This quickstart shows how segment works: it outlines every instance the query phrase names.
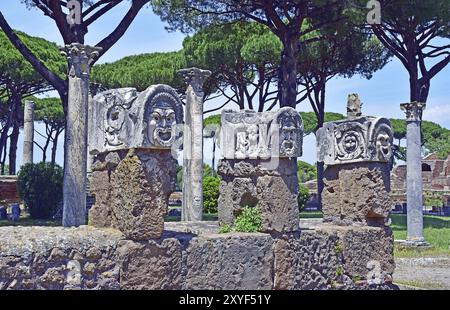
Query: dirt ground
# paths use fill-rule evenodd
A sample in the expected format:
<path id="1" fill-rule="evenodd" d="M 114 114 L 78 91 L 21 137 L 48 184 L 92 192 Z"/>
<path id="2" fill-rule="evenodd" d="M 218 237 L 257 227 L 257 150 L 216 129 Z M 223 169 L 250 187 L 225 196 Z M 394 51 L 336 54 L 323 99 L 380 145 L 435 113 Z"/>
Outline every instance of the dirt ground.
<path id="1" fill-rule="evenodd" d="M 394 275 L 394 282 L 400 284 L 408 285 L 424 289 L 450 289 L 450 257 L 446 256 L 445 257 L 399 258 L 395 259 L 396 267 Z"/>

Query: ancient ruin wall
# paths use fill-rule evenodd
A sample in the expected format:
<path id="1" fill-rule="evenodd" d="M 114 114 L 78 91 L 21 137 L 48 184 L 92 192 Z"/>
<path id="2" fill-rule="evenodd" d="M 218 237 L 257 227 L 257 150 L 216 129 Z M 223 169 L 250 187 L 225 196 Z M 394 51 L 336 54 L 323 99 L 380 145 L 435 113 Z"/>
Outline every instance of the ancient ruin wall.
<path id="1" fill-rule="evenodd" d="M 368 289 L 392 289 L 392 274 L 394 269 L 392 233 L 389 228 L 367 227 L 343 227 L 324 225 L 312 230 L 283 235 L 230 233 L 222 234 L 207 232 L 185 233 L 181 223 L 172 223 L 160 239 L 141 241 L 126 240 L 121 233 L 113 229 L 102 229 L 84 226 L 79 228 L 46 227 L 0 227 L 0 283 L 0 289 L 97 289 L 115 290 L 120 289 Z"/>

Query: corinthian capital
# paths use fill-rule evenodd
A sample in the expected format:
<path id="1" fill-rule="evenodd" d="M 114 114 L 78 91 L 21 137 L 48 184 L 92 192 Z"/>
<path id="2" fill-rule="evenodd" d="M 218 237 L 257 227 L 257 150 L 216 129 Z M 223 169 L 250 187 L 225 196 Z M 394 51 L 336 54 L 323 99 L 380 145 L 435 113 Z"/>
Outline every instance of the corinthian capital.
<path id="1" fill-rule="evenodd" d="M 404 103 L 400 105 L 401 109 L 406 113 L 406 120 L 407 122 L 420 121 L 422 120 L 422 113 L 426 106 L 426 104 L 421 102 L 412 102 L 410 103 Z"/>
<path id="2" fill-rule="evenodd" d="M 184 78 L 187 84 L 193 88 L 196 93 L 202 93 L 203 91 L 203 86 L 206 79 L 212 74 L 211 71 L 198 69 L 199 68 L 191 68 L 187 69 L 183 69 L 178 72 L 184 77 Z"/>
<path id="3" fill-rule="evenodd" d="M 90 73 L 90 68 L 93 61 L 99 57 L 99 53 L 103 49 L 99 47 L 94 47 L 77 43 L 73 43 L 67 45 L 61 49 L 61 54 L 67 57 L 69 64 L 69 76 L 74 77 L 88 77 Z"/>

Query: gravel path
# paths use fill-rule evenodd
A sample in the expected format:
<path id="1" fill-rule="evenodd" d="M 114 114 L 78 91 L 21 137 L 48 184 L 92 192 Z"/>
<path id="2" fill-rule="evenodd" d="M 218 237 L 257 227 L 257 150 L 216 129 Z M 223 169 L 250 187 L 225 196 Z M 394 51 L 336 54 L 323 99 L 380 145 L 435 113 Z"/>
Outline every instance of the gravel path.
<path id="1" fill-rule="evenodd" d="M 450 257 L 431 257 L 427 258 L 399 258 L 395 259 L 396 265 L 394 276 L 394 282 L 398 282 L 400 284 L 405 284 L 427 289 L 450 289 Z"/>

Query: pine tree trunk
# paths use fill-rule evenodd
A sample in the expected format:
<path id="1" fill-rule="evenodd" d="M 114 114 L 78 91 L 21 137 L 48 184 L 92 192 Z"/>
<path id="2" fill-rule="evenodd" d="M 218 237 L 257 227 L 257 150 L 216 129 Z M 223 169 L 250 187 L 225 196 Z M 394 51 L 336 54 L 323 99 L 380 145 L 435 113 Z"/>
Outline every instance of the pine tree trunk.
<path id="1" fill-rule="evenodd" d="M 292 39 L 292 36 L 287 35 L 288 37 L 283 41 L 284 49 L 282 55 L 280 66 L 280 79 L 279 83 L 280 101 L 280 107 L 296 107 L 297 87 L 297 64 L 298 44 L 297 40 Z"/>
<path id="2" fill-rule="evenodd" d="M 17 146 L 19 134 L 20 125 L 19 120 L 15 120 L 13 127 L 13 130 L 10 136 L 9 155 L 9 174 L 11 175 L 15 175 L 16 173 L 16 166 L 17 150 Z"/>

